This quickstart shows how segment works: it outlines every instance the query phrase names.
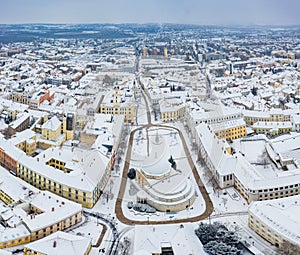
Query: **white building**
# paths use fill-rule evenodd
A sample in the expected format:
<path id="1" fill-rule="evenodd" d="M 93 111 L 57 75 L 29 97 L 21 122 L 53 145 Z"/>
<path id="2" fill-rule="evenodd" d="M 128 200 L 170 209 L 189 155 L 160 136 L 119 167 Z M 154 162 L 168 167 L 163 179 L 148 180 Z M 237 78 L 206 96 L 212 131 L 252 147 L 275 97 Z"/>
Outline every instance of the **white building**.
<path id="1" fill-rule="evenodd" d="M 164 254 L 167 252 L 172 252 L 176 255 L 186 254 L 193 255 L 205 255 L 202 244 L 198 238 L 195 234 L 195 231 L 191 224 L 187 224 L 175 225 L 150 225 L 146 226 L 140 225 L 136 225 L 134 229 L 134 234 L 133 255 L 141 255 Z"/>

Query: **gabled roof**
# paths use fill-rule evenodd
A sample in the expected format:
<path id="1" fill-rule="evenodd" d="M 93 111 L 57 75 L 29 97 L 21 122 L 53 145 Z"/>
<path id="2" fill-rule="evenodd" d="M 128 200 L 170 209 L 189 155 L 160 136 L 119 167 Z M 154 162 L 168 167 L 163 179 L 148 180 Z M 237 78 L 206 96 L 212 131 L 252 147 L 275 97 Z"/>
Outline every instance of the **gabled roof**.
<path id="1" fill-rule="evenodd" d="M 60 129 L 61 121 L 55 116 L 53 117 L 42 125 L 42 128 L 47 129 L 54 131 L 56 131 L 59 127 Z"/>

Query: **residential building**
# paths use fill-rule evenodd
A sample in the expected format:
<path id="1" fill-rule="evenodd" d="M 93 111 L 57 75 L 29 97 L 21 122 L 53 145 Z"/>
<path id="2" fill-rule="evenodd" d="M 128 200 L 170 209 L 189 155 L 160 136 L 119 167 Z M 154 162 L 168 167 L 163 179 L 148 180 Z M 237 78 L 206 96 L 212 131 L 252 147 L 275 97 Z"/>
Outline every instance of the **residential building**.
<path id="1" fill-rule="evenodd" d="M 40 239 L 60 230 L 64 230 L 80 222 L 82 218 L 82 206 L 47 191 L 42 192 L 10 174 L 4 169 L 4 168 L 0 167 L 0 200 L 4 203 L 0 203 L 0 215 L 4 227 L 2 229 L 2 234 L 0 238 L 0 248 L 6 248 L 23 244 Z"/>
<path id="2" fill-rule="evenodd" d="M 41 104 L 46 100 L 50 102 L 52 101 L 54 97 L 54 93 L 49 91 L 41 91 L 34 93 L 31 97 L 29 101 L 29 105 L 31 109 L 38 109 Z"/>
<path id="3" fill-rule="evenodd" d="M 91 240 L 92 239 L 76 235 L 69 234 L 61 231 L 58 231 L 44 238 L 28 244 L 24 245 L 24 255 L 38 255 L 49 254 L 47 255 L 56 254 L 61 254 L 84 255 L 89 255 L 91 248 Z"/>
<path id="4" fill-rule="evenodd" d="M 183 117 L 184 117 L 186 110 L 185 104 L 180 100 L 178 99 L 172 98 L 174 99 L 163 99 L 159 101 L 159 107 L 161 115 L 161 118 L 162 122 L 166 122 L 175 121 Z"/>
<path id="5" fill-rule="evenodd" d="M 219 139 L 222 139 L 231 140 L 246 136 L 246 124 L 244 120 L 242 119 L 238 119 L 236 120 L 232 120 L 226 121 L 219 123 L 210 124 L 209 128 L 210 127 Z"/>
<path id="6" fill-rule="evenodd" d="M 254 123 L 252 127 L 253 131 L 257 133 L 258 134 L 267 134 L 273 136 L 291 132 L 293 128 L 292 123 L 293 122 L 274 122 L 276 121 L 268 122 L 263 122 L 259 121 L 255 123 Z"/>
<path id="7" fill-rule="evenodd" d="M 19 149 L 23 151 L 29 156 L 33 156 L 36 151 L 37 146 L 36 139 L 36 133 L 33 131 L 29 129 L 28 129 L 21 132 L 16 133 L 13 138 L 10 139 L 10 142 Z"/>
<path id="8" fill-rule="evenodd" d="M 24 112 L 18 114 L 16 120 L 13 121 L 8 125 L 7 132 L 9 136 L 10 137 L 15 134 L 17 133 L 15 132 L 20 132 L 29 128 L 30 120 L 30 116 L 28 113 Z"/>
<path id="9" fill-rule="evenodd" d="M 229 145 L 225 139 L 219 139 L 213 131 L 207 124 L 201 122 L 196 128 L 196 142 L 198 146 L 199 150 L 199 156 L 204 159 L 204 161 L 207 166 L 216 180 L 218 184 L 221 188 L 229 187 L 234 185 L 234 171 L 236 164 L 236 160 L 231 154 L 231 149 Z"/>
<path id="10" fill-rule="evenodd" d="M 110 177 L 111 166 L 109 157 L 104 154 L 106 152 L 99 150 L 83 150 L 75 148 L 49 148 L 34 158 L 34 160 L 28 157 L 23 157 L 18 159 L 18 177 L 42 190 L 48 190 L 56 194 L 81 204 L 86 207 L 90 208 L 93 207 L 102 193 Z"/>
<path id="11" fill-rule="evenodd" d="M 135 120 L 136 108 L 133 96 L 133 94 L 130 90 L 130 87 L 123 86 L 123 87 L 116 86 L 112 92 L 108 94 L 107 94 L 102 103 L 100 106 L 100 113 L 109 114 L 124 115 L 125 117 L 125 121 L 129 123 L 134 123 Z"/>
<path id="12" fill-rule="evenodd" d="M 177 254 L 204 255 L 205 253 L 202 245 L 200 241 L 196 235 L 194 229 L 190 223 L 185 224 L 175 225 L 167 224 L 169 225 L 136 225 L 134 229 L 133 251 L 133 255 L 156 254 L 154 255 Z"/>
<path id="13" fill-rule="evenodd" d="M 293 131 L 300 132 L 300 115 L 297 115 L 295 114 L 291 116 L 291 120 L 293 128 Z"/>
<path id="14" fill-rule="evenodd" d="M 12 99 L 15 103 L 16 102 L 28 105 L 29 103 L 30 98 L 30 94 L 27 92 L 26 92 L 17 91 L 12 94 Z"/>
<path id="15" fill-rule="evenodd" d="M 249 208 L 248 215 L 248 223 L 249 227 L 255 231 L 259 235 L 266 240 L 277 247 L 281 247 L 285 241 L 293 244 L 300 247 L 300 222 L 298 216 L 300 212 L 300 208 L 299 203 L 300 195 L 292 196 L 293 197 L 282 198 L 270 201 L 258 201 L 251 204 Z"/>
<path id="16" fill-rule="evenodd" d="M 74 124 L 75 120 L 73 114 L 69 113 L 66 117 L 64 116 L 58 116 L 60 117 L 54 116 L 50 119 L 45 121 L 43 124 L 39 125 L 35 125 L 35 129 L 41 133 L 41 134 L 38 138 L 38 147 L 45 149 L 55 146 L 61 146 L 65 140 L 72 140 L 74 136 Z"/>

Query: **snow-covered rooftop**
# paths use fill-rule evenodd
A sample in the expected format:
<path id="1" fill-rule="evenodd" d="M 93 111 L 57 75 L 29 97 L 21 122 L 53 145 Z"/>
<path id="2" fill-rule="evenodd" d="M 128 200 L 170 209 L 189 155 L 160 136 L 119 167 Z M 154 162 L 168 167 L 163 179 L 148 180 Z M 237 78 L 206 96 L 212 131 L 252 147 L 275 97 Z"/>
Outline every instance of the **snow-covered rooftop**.
<path id="1" fill-rule="evenodd" d="M 58 231 L 42 239 L 25 245 L 28 249 L 39 253 L 51 255 L 66 254 L 80 255 L 85 254 L 89 250 L 91 243 L 91 239 L 84 237 L 66 233 L 61 231 Z"/>
<path id="2" fill-rule="evenodd" d="M 266 226 L 279 234 L 284 238 L 297 245 L 300 245 L 300 220 L 299 216 L 300 212 L 300 195 L 294 196 L 267 201 L 258 201 L 251 204 L 248 211 L 261 221 Z"/>

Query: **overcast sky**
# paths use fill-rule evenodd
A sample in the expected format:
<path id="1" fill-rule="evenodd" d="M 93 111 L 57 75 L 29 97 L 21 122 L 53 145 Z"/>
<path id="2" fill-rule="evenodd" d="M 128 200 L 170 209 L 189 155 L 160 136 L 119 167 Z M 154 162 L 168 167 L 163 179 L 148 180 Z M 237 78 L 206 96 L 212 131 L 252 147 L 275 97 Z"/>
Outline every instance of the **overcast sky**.
<path id="1" fill-rule="evenodd" d="M 253 24 L 262 25 L 300 25 L 300 0 L 193 0 L 1 0 L 0 11 L 0 23 L 107 23 L 146 23 L 150 22 L 161 23 L 174 23 L 224 25 L 236 25 L 234 24 L 249 25 Z"/>

